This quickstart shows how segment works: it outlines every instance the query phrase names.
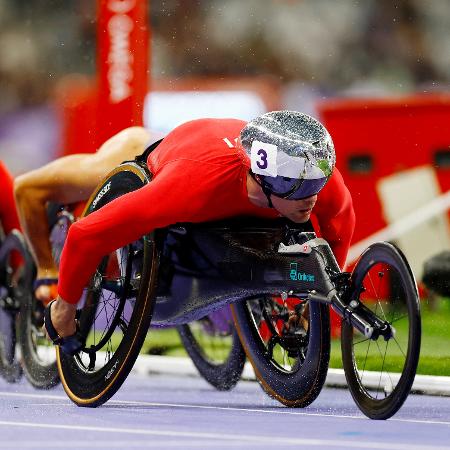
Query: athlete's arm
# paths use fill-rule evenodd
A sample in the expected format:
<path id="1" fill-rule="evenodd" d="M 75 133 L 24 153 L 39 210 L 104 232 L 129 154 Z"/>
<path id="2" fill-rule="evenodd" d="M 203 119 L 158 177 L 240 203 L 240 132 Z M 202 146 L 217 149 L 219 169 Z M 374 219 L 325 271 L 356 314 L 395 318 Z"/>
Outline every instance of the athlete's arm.
<path id="1" fill-rule="evenodd" d="M 52 257 L 51 246 L 49 240 L 49 226 L 46 207 L 48 202 L 67 204 L 74 203 L 86 199 L 97 183 L 89 175 L 91 157 L 87 154 L 77 154 L 58 159 L 40 168 L 20 176 L 15 180 L 14 189 L 20 221 L 38 268 L 37 278 L 57 278 L 58 271 Z"/>
<path id="2" fill-rule="evenodd" d="M 341 269 L 344 268 L 355 225 L 355 215 L 351 195 L 347 188 L 339 171 L 335 169 L 330 179 L 324 188 L 318 195 L 318 200 L 313 211 L 318 223 L 321 235 L 330 245 Z"/>

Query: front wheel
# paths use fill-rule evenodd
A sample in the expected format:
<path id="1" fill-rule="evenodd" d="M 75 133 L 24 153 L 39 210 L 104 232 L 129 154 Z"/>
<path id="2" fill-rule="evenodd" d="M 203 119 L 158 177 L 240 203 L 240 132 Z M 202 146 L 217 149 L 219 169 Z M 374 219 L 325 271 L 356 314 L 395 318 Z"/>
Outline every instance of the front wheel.
<path id="1" fill-rule="evenodd" d="M 407 398 L 413 383 L 419 358 L 421 337 L 420 307 L 416 283 L 404 255 L 394 246 L 385 242 L 372 245 L 361 256 L 352 274 L 352 290 L 350 301 L 360 302 L 382 320 L 388 322 L 394 331 L 391 337 L 386 339 L 380 337 L 374 340 L 367 338 L 344 320 L 342 324 L 341 345 L 344 370 L 350 391 L 357 405 L 366 416 L 373 419 L 387 419 L 397 412 Z"/>
<path id="2" fill-rule="evenodd" d="M 252 365 L 258 380 L 263 388 L 268 394 L 287 406 L 296 407 L 305 407 L 314 401 L 322 389 L 327 373 L 330 354 L 330 328 L 329 309 L 327 305 L 291 298 L 284 300 L 278 297 L 263 296 L 257 299 L 239 302 L 232 305 L 232 310 L 237 330 L 247 356 Z"/>
<path id="3" fill-rule="evenodd" d="M 182 342 L 186 350 L 200 374 L 213 386 L 217 389 L 223 391 L 232 389 L 240 379 L 243 371 L 246 358 L 236 330 L 233 325 L 229 305 L 197 321 L 177 327 Z"/>

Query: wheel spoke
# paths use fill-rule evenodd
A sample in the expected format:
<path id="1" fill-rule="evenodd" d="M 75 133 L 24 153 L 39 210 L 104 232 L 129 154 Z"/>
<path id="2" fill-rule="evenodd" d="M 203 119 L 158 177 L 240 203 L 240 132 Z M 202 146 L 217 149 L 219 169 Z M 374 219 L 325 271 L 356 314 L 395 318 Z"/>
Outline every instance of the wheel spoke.
<path id="1" fill-rule="evenodd" d="M 403 315 L 389 322 L 389 324 L 392 324 L 398 322 L 400 320 L 405 319 L 403 318 L 408 318 L 408 315 L 406 314 L 404 315 Z"/>
<path id="2" fill-rule="evenodd" d="M 372 343 L 372 340 L 369 340 L 369 342 L 367 348 L 362 371 L 361 380 L 362 382 L 362 378 L 363 378 L 366 365 L 368 357 L 369 350 Z"/>
<path id="3" fill-rule="evenodd" d="M 405 358 L 407 357 L 406 353 L 405 353 L 400 345 L 400 344 L 396 338 L 397 337 L 393 337 L 394 342 L 396 343 L 398 348 L 401 352 L 402 354 Z"/>
<path id="4" fill-rule="evenodd" d="M 385 361 L 389 341 L 386 342 L 386 345 L 384 355 L 382 352 L 379 345 L 378 341 L 377 339 L 376 343 L 381 357 L 383 358 L 382 365 L 380 373 L 380 377 L 378 387 L 378 391 L 380 388 Z M 392 387 L 394 387 L 394 384 L 392 380 L 389 372 L 387 371 L 386 373 L 389 378 Z M 386 392 L 385 395 L 386 397 Z"/>
<path id="5" fill-rule="evenodd" d="M 353 346 L 366 342 L 370 340 L 370 338 L 365 338 L 353 343 Z"/>

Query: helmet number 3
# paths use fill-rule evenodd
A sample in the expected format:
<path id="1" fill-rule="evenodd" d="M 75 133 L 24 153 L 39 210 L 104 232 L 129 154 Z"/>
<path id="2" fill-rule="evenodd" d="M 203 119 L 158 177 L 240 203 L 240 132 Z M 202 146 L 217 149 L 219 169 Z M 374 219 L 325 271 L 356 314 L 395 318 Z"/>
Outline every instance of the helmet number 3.
<path id="1" fill-rule="evenodd" d="M 256 153 L 261 157 L 261 161 L 257 161 L 256 163 L 260 169 L 266 169 L 268 166 L 267 156 L 267 152 L 265 150 L 261 149 Z"/>
<path id="2" fill-rule="evenodd" d="M 252 142 L 251 153 L 251 169 L 254 174 L 264 175 L 273 177 L 277 177 L 277 146 L 272 144 L 264 143 L 256 140 Z"/>

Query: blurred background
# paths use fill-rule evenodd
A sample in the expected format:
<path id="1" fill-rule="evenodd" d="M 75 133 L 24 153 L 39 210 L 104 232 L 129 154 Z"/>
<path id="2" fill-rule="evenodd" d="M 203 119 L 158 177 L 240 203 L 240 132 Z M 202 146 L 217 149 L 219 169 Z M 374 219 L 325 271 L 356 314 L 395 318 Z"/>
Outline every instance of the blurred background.
<path id="1" fill-rule="evenodd" d="M 267 107 L 293 108 L 317 115 L 317 101 L 332 97 L 387 97 L 416 93 L 445 92 L 450 84 L 450 9 L 447 0 L 339 0 L 248 0 L 244 2 L 237 0 L 154 0 L 148 3 L 148 20 L 151 32 L 151 43 L 148 47 L 149 65 L 149 89 L 159 87 L 159 82 L 166 82 L 165 86 L 189 79 L 192 89 L 199 90 L 201 84 L 221 79 L 224 86 L 234 79 L 242 79 L 243 87 L 248 87 L 245 82 L 254 82 Z M 0 0 L 0 155 L 16 174 L 39 164 L 63 151 L 61 141 L 61 89 L 68 77 L 80 75 L 95 79 L 97 64 L 97 2 L 93 0 L 26 0 Z M 168 128 L 172 125 L 160 121 L 148 126 Z M 34 158 L 22 158 L 31 153 Z"/>
<path id="2" fill-rule="evenodd" d="M 331 132 L 336 145 L 338 165 L 354 199 L 357 222 L 350 264 L 369 243 L 379 239 L 394 241 L 405 251 L 419 282 L 423 279 L 424 264 L 440 252 L 449 250 L 450 160 L 450 9 L 448 0 L 226 0 L 64 0 L 0 0 L 0 156 L 15 176 L 57 157 L 72 152 L 91 152 L 121 128 L 137 123 L 165 133 L 182 122 L 196 117 L 236 117 L 248 120 L 266 111 L 283 108 L 304 111 L 322 120 Z M 440 312 L 431 318 L 437 339 L 430 344 L 430 353 L 443 354 L 439 339 L 450 318 L 448 302 L 432 300 L 430 309 Z M 125 79 L 135 91 L 127 111 L 113 110 L 106 82 L 120 85 Z M 112 20 L 114 14 L 122 16 L 142 7 L 132 18 L 136 31 L 127 21 Z M 420 283 L 421 295 L 427 302 L 437 297 Z M 130 76 L 127 63 L 137 71 Z M 444 367 L 450 373 L 449 356 Z M 111 66 L 122 70 L 112 75 Z"/>

